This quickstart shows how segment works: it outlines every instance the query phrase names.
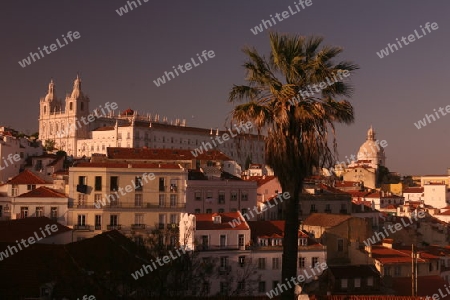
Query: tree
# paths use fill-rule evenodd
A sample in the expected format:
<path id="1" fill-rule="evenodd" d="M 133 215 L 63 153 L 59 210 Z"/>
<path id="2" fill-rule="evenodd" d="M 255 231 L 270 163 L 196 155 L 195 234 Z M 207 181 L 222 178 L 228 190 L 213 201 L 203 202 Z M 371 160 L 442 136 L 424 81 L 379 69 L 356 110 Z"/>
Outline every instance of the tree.
<path id="1" fill-rule="evenodd" d="M 285 204 L 285 233 L 283 243 L 282 280 L 297 276 L 297 266 L 299 214 L 299 195 L 302 191 L 305 178 L 312 175 L 314 171 L 326 166 L 330 167 L 335 160 L 337 146 L 334 123 L 350 124 L 354 121 L 353 106 L 346 100 L 337 101 L 336 96 L 350 97 L 353 90 L 345 78 L 359 68 L 356 64 L 346 61 L 336 63 L 332 60 L 344 50 L 339 47 L 322 45 L 323 37 L 310 37 L 281 35 L 271 32 L 269 36 L 271 49 L 269 59 L 259 54 L 255 48 L 245 47 L 243 51 L 248 59 L 243 66 L 247 73 L 246 85 L 234 85 L 229 94 L 229 101 L 233 103 L 245 101 L 236 105 L 231 114 L 232 121 L 250 121 L 255 124 L 258 130 L 266 133 L 266 162 L 273 170 L 278 179 L 283 190 L 289 192 L 292 196 Z M 294 299 L 294 290 L 290 289 L 282 294 L 282 299 Z M 332 148 L 328 145 L 331 140 Z"/>

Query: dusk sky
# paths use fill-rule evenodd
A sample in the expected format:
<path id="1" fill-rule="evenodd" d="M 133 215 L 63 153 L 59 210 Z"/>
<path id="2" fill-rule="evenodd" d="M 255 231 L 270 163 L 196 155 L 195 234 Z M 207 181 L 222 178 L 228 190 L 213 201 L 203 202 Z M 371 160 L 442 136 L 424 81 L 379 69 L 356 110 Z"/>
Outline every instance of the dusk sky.
<path id="1" fill-rule="evenodd" d="M 72 90 L 73 81 L 79 72 L 82 82 L 82 89 L 91 99 L 90 108 L 93 109 L 109 101 L 117 102 L 120 110 L 131 108 L 142 114 L 157 113 L 170 119 L 186 119 L 188 126 L 223 129 L 225 120 L 232 107 L 227 101 L 231 85 L 244 83 L 245 72 L 242 66 L 246 58 L 241 50 L 243 46 L 255 46 L 261 53 L 269 54 L 268 30 L 290 34 L 323 36 L 326 44 L 344 47 L 344 52 L 339 58 L 357 63 L 361 67 L 350 78 L 355 91 L 350 100 L 355 109 L 355 123 L 348 126 L 337 126 L 339 160 L 356 153 L 365 140 L 368 128 L 373 125 L 378 139 L 386 141 L 387 168 L 404 174 L 445 174 L 450 165 L 448 152 L 450 148 L 450 113 L 419 128 L 413 124 L 440 109 L 450 105 L 450 100 L 444 92 L 450 77 L 450 60 L 446 58 L 450 47 L 450 2 L 406 0 L 352 1 L 312 0 L 312 5 L 256 35 L 249 30 L 274 15 L 295 7 L 294 1 L 239 1 L 235 0 L 221 1 L 140 1 L 141 5 L 121 16 L 115 11 L 128 3 L 120 0 L 53 0 L 39 1 L 7 0 L 2 2 L 0 13 L 2 50 L 0 61 L 2 71 L 0 75 L 2 106 L 0 113 L 0 124 L 30 133 L 38 130 L 39 98 L 45 96 L 50 78 L 55 80 L 57 98 L 65 98 L 65 93 Z M 214 57 L 158 87 L 152 82 L 175 66 L 189 62 L 204 50 L 214 50 Z M 377 54 L 382 48 L 414 33 L 415 29 L 422 37 L 380 59 Z M 65 45 L 24 67 L 18 63 L 40 48 L 54 44 L 57 38 Z M 79 32 L 80 37 L 66 44 L 60 39 L 70 31 Z M 438 28 L 424 35 L 421 29 L 428 22 L 437 22 Z"/>

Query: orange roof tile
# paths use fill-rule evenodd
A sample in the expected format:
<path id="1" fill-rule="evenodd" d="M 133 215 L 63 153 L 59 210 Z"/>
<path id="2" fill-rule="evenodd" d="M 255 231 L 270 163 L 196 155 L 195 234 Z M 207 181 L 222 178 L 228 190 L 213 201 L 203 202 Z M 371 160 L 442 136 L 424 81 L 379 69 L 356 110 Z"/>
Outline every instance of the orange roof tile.
<path id="1" fill-rule="evenodd" d="M 20 173 L 16 176 L 11 179 L 6 183 L 10 184 L 50 184 L 50 182 L 47 182 L 39 176 L 28 170 L 24 170 L 24 171 Z"/>
<path id="2" fill-rule="evenodd" d="M 42 187 L 37 188 L 26 193 L 24 193 L 18 196 L 19 198 L 32 197 L 51 198 L 67 198 L 67 196 L 62 193 L 58 192 L 57 191 L 47 187 L 42 186 Z"/>
<path id="3" fill-rule="evenodd" d="M 71 229 L 61 224 L 46 217 L 29 217 L 27 218 L 4 221 L 0 221 L 0 242 L 14 242 L 23 238 L 25 239 L 31 236 L 36 232 L 40 234 L 40 228 L 44 228 L 47 224 L 51 225 L 55 224 L 59 227 L 57 232 L 51 234 L 53 235 L 60 234 L 71 230 Z"/>
<path id="4" fill-rule="evenodd" d="M 192 159 L 201 160 L 212 160 L 231 161 L 232 159 L 220 151 L 216 150 L 209 150 L 195 156 L 192 154 L 191 150 L 185 149 L 168 149 L 134 148 L 107 147 L 107 156 L 109 159 L 134 160 L 194 160 Z"/>
<path id="5" fill-rule="evenodd" d="M 196 218 L 196 229 L 199 230 L 249 230 L 249 226 L 242 216 L 241 216 L 239 212 L 229 212 L 227 213 L 203 214 L 195 214 Z M 229 222 L 233 223 L 233 220 L 241 220 L 241 224 L 238 225 L 233 228 L 229 223 Z M 213 223 L 213 216 L 217 216 L 220 215 L 221 219 L 221 223 Z"/>
<path id="6" fill-rule="evenodd" d="M 303 225 L 317 226 L 326 227 L 333 227 L 338 225 L 350 219 L 352 217 L 348 215 L 331 214 L 321 213 L 314 213 L 309 216 L 303 221 Z"/>

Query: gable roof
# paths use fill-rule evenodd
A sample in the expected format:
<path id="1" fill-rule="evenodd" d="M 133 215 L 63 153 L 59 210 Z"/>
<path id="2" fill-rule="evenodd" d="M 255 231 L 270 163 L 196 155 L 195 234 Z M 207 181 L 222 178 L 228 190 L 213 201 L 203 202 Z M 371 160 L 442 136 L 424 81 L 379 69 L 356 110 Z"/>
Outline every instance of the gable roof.
<path id="1" fill-rule="evenodd" d="M 66 198 L 68 197 L 64 194 L 50 188 L 43 186 L 39 187 L 26 193 L 24 193 L 18 196 L 19 198 L 32 197 L 52 198 Z"/>
<path id="2" fill-rule="evenodd" d="M 53 220 L 46 217 L 29 217 L 27 218 L 4 221 L 0 221 L 0 242 L 11 242 L 15 243 L 16 240 L 25 239 L 29 237 L 34 236 L 35 232 L 40 233 L 40 228 L 44 228 L 47 224 L 51 226 L 54 224 L 58 227 L 58 231 L 52 234 L 52 236 L 66 232 L 71 230 L 71 229 Z"/>
<path id="3" fill-rule="evenodd" d="M 243 217 L 239 212 L 227 212 L 229 213 L 195 214 L 196 218 L 196 229 L 199 230 L 249 230 L 249 226 Z M 221 223 L 213 223 L 213 216 L 221 216 Z M 239 224 L 234 223 L 236 226 L 233 228 L 230 224 L 235 220 L 241 223 Z"/>
<path id="4" fill-rule="evenodd" d="M 170 149 L 148 148 L 130 148 L 108 147 L 107 150 L 107 155 L 108 159 L 119 160 L 189 160 L 210 160 L 231 161 L 234 160 L 218 150 L 211 150 L 205 151 L 201 153 L 197 152 L 195 157 L 191 150 L 185 149 Z"/>
<path id="5" fill-rule="evenodd" d="M 350 215 L 337 214 L 315 213 L 314 213 L 309 216 L 303 221 L 303 225 L 315 226 L 328 227 L 333 227 L 338 225 L 352 218 Z"/>
<path id="6" fill-rule="evenodd" d="M 7 184 L 51 184 L 43 179 L 36 174 L 28 170 L 24 170 L 23 172 L 19 173 L 19 174 L 8 181 L 7 180 Z"/>

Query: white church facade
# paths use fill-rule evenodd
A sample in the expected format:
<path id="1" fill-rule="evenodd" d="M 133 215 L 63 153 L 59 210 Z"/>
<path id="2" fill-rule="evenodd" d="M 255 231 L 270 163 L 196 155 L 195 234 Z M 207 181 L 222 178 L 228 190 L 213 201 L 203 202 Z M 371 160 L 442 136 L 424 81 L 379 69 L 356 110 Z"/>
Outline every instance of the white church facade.
<path id="1" fill-rule="evenodd" d="M 160 115 L 141 115 L 131 109 L 127 109 L 120 112 L 110 109 L 101 111 L 97 109 L 91 112 L 89 107 L 90 99 L 82 91 L 81 79 L 77 76 L 74 82 L 72 92 L 66 95 L 65 102 L 58 98 L 53 80 L 49 83 L 47 95 L 40 99 L 39 134 L 39 139 L 44 142 L 48 140 L 53 141 L 56 149 L 65 151 L 69 155 L 76 157 L 90 157 L 94 154 L 106 154 L 106 147 L 114 147 L 180 149 L 202 149 L 206 152 L 210 148 L 219 150 L 243 166 L 247 162 L 264 164 L 264 137 L 253 134 L 255 127 L 247 131 L 239 131 L 236 127 L 224 130 L 188 127 L 185 120 L 170 121 L 165 117 L 160 119 Z M 225 134 L 232 135 L 230 139 L 221 143 L 215 141 Z M 88 123 L 79 121 L 89 119 Z"/>

